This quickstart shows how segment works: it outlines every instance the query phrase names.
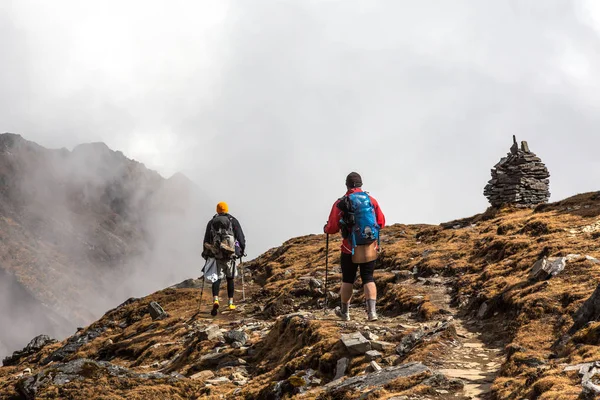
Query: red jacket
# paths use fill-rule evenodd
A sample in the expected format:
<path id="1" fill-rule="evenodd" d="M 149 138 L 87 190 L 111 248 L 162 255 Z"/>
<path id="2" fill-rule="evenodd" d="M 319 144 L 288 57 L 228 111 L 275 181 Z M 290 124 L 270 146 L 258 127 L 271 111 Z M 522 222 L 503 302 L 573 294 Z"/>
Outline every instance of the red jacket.
<path id="1" fill-rule="evenodd" d="M 339 232 L 341 228 L 339 222 L 342 217 L 343 213 L 337 206 L 340 200 L 338 199 L 333 205 L 328 221 L 324 228 L 324 233 L 331 234 L 335 234 Z M 382 228 L 385 226 L 385 217 L 381 210 L 377 201 L 373 197 L 369 195 L 370 199 L 375 211 L 377 224 Z M 350 244 L 347 239 L 343 239 L 341 247 L 341 252 L 348 254 L 352 253 Z M 357 192 L 362 192 L 362 188 L 354 188 L 347 191 L 346 195 Z"/>

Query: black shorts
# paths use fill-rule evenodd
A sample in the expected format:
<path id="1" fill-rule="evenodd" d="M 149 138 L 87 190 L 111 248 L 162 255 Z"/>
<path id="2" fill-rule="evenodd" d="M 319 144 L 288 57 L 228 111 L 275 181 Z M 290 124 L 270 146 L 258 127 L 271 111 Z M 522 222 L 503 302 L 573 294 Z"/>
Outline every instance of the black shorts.
<path id="1" fill-rule="evenodd" d="M 355 280 L 356 280 L 357 270 L 360 266 L 360 273 L 362 284 L 364 285 L 371 282 L 374 282 L 374 277 L 373 277 L 375 266 L 376 260 L 361 264 L 356 264 L 352 262 L 352 254 L 341 253 L 342 282 L 347 283 L 354 284 Z"/>

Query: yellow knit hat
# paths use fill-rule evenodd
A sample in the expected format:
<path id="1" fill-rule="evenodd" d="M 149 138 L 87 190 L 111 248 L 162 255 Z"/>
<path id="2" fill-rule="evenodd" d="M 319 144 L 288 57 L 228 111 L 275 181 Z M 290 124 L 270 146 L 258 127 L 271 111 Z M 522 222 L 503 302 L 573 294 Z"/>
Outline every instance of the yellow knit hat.
<path id="1" fill-rule="evenodd" d="M 227 203 L 223 202 L 219 202 L 217 205 L 216 209 L 217 213 L 221 214 L 222 213 L 228 213 L 228 207 Z"/>

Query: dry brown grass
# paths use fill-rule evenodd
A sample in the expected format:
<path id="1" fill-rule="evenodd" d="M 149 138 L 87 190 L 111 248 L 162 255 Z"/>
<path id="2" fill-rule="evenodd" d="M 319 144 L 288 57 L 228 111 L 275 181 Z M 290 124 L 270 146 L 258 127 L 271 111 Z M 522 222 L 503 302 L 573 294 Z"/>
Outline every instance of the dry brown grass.
<path id="1" fill-rule="evenodd" d="M 600 197 L 591 193 L 531 210 L 515 209 L 489 210 L 482 214 L 438 226 L 397 224 L 384 229 L 382 239 L 383 248 L 375 275 L 380 296 L 378 304 L 383 314 L 391 317 L 403 313 L 412 313 L 418 320 L 436 319 L 440 312 L 432 301 L 425 286 L 398 285 L 393 271 L 416 270 L 419 277 L 445 276 L 452 279 L 455 287 L 455 301 L 466 317 L 473 317 L 483 302 L 488 303 L 488 316 L 496 315 L 498 339 L 507 342 L 507 358 L 493 386 L 495 397 L 501 399 L 576 399 L 582 389 L 577 374 L 563 372 L 561 365 L 600 360 L 600 322 L 582 328 L 559 352 L 552 345 L 573 325 L 572 315 L 593 291 L 600 280 L 600 266 L 583 258 L 572 261 L 560 275 L 545 281 L 530 281 L 528 275 L 533 263 L 543 256 L 565 256 L 573 253 L 600 258 L 600 248 L 597 243 L 600 233 Z M 211 343 L 185 342 L 191 319 L 197 310 L 198 290 L 163 290 L 132 304 L 110 312 L 93 326 L 112 326 L 102 336 L 82 348 L 71 358 L 86 357 L 98 359 L 102 354 L 112 354 L 111 362 L 144 372 L 145 366 L 172 358 L 177 353 L 183 354 L 172 370 L 185 374 L 194 373 L 199 358 L 211 350 Z M 332 379 L 336 361 L 345 353 L 338 340 L 344 330 L 333 321 L 296 318 L 278 320 L 265 339 L 254 333 L 250 340 L 259 356 L 251 357 L 231 352 L 237 357 L 246 357 L 254 377 L 237 396 L 243 398 L 257 398 L 277 381 L 292 379 L 296 371 L 309 368 L 319 371 L 325 379 Z M 267 305 L 265 314 L 250 307 L 239 318 L 269 319 L 318 304 L 304 277 L 325 278 L 325 235 L 309 235 L 291 240 L 246 264 L 253 274 L 253 304 Z M 55 398 L 61 390 L 70 395 L 85 395 L 95 390 L 109 398 L 120 398 L 125 392 L 129 398 L 159 398 L 163 396 L 231 396 L 235 387 L 223 386 L 206 391 L 202 382 L 188 381 L 175 385 L 147 385 L 142 382 L 127 382 L 127 389 L 116 382 L 85 382 L 59 388 L 46 388 L 40 398 Z M 439 340 L 420 344 L 405 360 L 428 362 L 439 358 L 444 349 Z M 340 283 L 339 262 L 339 236 L 333 236 L 330 243 L 329 290 L 337 291 Z M 0 367 L 0 389 L 12 394 L 15 383 L 8 379 L 26 365 L 39 369 L 36 364 L 42 356 L 35 356 L 14 369 Z M 371 396 L 386 398 L 410 390 L 426 394 L 429 389 L 420 385 L 408 389 L 408 383 L 397 382 Z M 158 301 L 171 316 L 165 320 L 152 322 L 144 310 L 151 300 Z M 350 374 L 362 373 L 367 364 L 363 357 L 355 357 L 349 367 Z M 221 319 L 218 323 L 229 328 L 233 319 Z M 440 340 L 451 340 L 452 331 L 440 336 Z M 353 302 L 362 306 L 362 296 L 358 295 Z M 129 323 L 125 329 L 117 327 L 122 322 Z M 406 332 L 400 332 L 393 340 L 399 340 Z M 355 289 L 361 286 L 358 278 Z"/>

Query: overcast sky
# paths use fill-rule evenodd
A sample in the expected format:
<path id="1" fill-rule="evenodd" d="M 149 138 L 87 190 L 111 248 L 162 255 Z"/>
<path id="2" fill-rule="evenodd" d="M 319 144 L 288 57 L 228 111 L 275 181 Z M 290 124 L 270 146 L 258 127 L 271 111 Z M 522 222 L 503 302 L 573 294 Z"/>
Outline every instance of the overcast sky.
<path id="1" fill-rule="evenodd" d="M 363 177 L 365 189 L 378 199 L 389 223 L 437 223 L 482 212 L 488 206 L 482 191 L 490 176 L 490 168 L 509 150 L 513 134 L 528 143 L 550 168 L 552 201 L 582 192 L 600 189 L 595 180 L 600 170 L 597 151 L 600 141 L 600 4 L 593 0 L 417 1 L 335 0 L 207 1 L 59 1 L 1 0 L 0 11 L 0 131 L 15 132 L 46 147 L 71 147 L 82 142 L 101 141 L 167 176 L 179 170 L 201 185 L 215 201 L 226 200 L 246 231 L 249 255 L 256 255 L 294 236 L 321 232 L 333 201 L 344 193 L 345 174 L 356 169 Z"/>

